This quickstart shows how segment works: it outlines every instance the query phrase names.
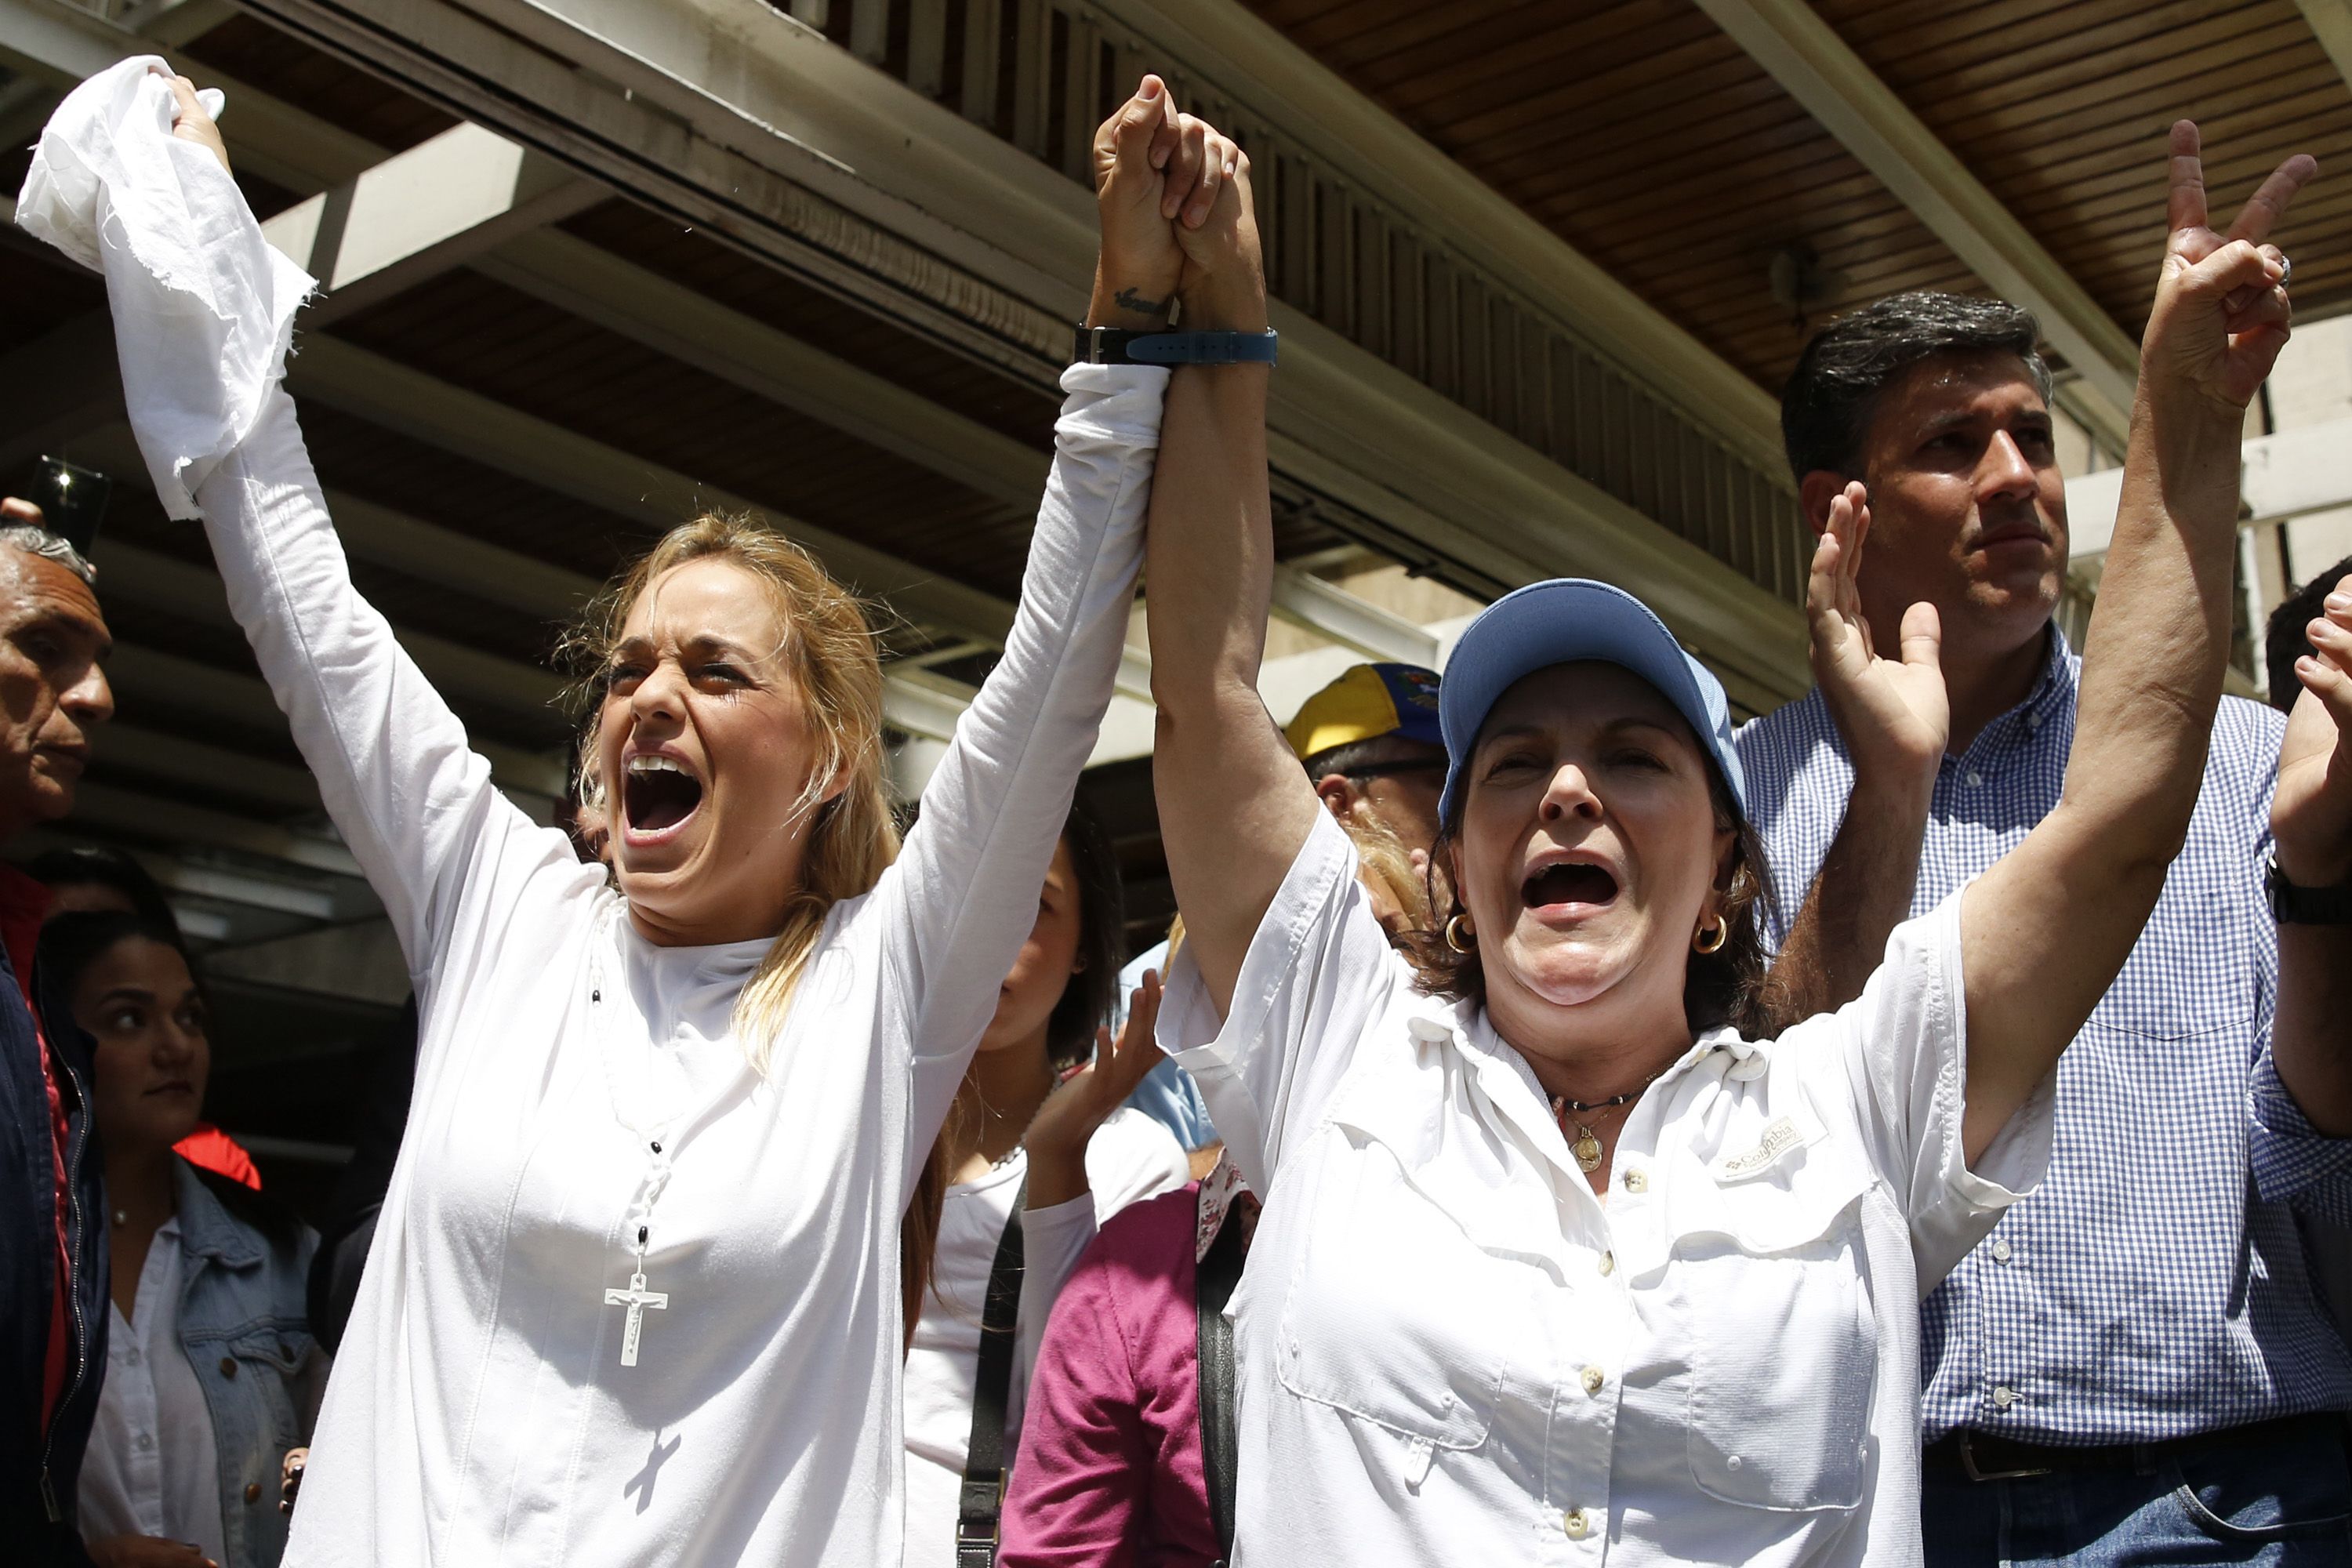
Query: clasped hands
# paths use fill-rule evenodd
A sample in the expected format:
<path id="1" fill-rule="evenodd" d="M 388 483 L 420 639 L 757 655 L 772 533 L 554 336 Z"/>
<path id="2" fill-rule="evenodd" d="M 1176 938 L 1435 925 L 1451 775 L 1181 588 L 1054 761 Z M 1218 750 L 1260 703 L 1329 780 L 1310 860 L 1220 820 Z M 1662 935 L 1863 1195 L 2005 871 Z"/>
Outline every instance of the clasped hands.
<path id="1" fill-rule="evenodd" d="M 1141 331 L 1168 324 L 1171 308 L 1181 301 L 1181 325 L 1188 330 L 1265 331 L 1267 324 L 1263 265 L 1251 188 L 1249 158 L 1233 140 L 1195 116 L 1178 111 L 1161 79 L 1146 74 L 1133 96 L 1105 121 L 1095 134 L 1093 162 L 1101 229 L 1101 250 L 1087 324 Z"/>

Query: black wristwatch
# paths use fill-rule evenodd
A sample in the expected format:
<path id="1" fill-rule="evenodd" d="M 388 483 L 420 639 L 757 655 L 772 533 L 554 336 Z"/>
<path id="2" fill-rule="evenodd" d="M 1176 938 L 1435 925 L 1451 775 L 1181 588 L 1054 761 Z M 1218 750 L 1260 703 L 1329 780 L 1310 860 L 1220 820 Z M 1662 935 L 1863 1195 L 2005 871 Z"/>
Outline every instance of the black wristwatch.
<path id="1" fill-rule="evenodd" d="M 2352 925 L 2352 881 L 2317 889 L 2299 886 L 2286 879 L 2273 855 L 2268 862 L 2265 879 L 2266 895 L 2274 918 L 2277 922 L 2309 925 Z"/>
<path id="2" fill-rule="evenodd" d="M 1279 333 L 1164 329 L 1143 331 L 1081 325 L 1077 328 L 1074 358 L 1076 363 L 1112 365 L 1150 365 L 1263 363 L 1276 364 Z"/>

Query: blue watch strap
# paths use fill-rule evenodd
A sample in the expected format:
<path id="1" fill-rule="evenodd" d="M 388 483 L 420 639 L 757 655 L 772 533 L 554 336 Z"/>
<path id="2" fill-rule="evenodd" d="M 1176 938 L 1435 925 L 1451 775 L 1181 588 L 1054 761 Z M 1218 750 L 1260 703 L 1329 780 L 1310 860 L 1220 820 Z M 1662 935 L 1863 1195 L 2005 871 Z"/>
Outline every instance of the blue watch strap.
<path id="1" fill-rule="evenodd" d="M 1244 332 L 1229 331 L 1158 331 L 1144 332 L 1108 328 L 1082 327 L 1078 329 L 1076 358 L 1083 363 L 1168 365 L 1191 364 L 1276 363 L 1278 332 Z"/>

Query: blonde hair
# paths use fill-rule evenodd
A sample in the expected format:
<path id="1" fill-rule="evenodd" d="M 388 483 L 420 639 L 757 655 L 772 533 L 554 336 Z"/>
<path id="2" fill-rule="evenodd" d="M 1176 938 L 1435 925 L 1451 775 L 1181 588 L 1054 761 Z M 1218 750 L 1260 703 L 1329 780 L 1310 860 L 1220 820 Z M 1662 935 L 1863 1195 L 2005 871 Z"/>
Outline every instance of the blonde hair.
<path id="1" fill-rule="evenodd" d="M 755 520 L 708 513 L 673 529 L 593 598 L 563 642 L 562 654 L 583 677 L 574 691 L 588 711 L 580 742 L 579 802 L 588 812 L 608 813 L 597 765 L 607 671 L 630 615 L 645 594 L 668 572 L 694 561 L 722 560 L 759 578 L 774 600 L 784 639 L 776 653 L 799 697 L 816 751 L 807 784 L 791 816 L 809 821 L 801 881 L 767 953 L 738 1000 L 733 1019 L 755 1068 L 763 1074 L 832 905 L 870 890 L 897 855 L 898 837 L 883 777 L 882 685 L 878 641 L 865 607 L 798 544 Z"/>
<path id="2" fill-rule="evenodd" d="M 1352 812 L 1341 817 L 1340 825 L 1355 845 L 1359 858 L 1359 879 L 1375 895 L 1384 895 L 1395 914 L 1395 926 L 1391 934 L 1392 940 L 1431 927 L 1429 888 L 1412 868 L 1410 852 L 1399 836 L 1384 825 Z"/>

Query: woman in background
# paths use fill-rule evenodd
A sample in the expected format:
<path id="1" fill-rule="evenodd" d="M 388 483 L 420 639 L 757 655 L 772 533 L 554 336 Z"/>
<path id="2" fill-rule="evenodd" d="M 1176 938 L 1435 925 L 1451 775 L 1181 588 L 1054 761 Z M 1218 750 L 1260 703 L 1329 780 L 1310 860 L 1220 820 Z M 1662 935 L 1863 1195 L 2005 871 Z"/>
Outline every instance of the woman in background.
<path id="1" fill-rule="evenodd" d="M 960 1524 L 992 1535 L 1002 1472 L 1015 1452 L 1034 1352 L 1062 1281 L 1101 1223 L 1136 1201 L 1181 1186 L 1191 1173 L 1184 1152 L 1165 1127 L 1120 1103 L 1160 1057 L 1151 1042 L 1158 984 L 1148 984 L 1112 1048 L 1108 1032 L 1124 946 L 1123 893 L 1113 849 L 1100 828 L 1081 808 L 1071 812 L 1039 897 L 1034 925 L 1011 971 L 927 1171 L 927 1188 L 941 1194 L 935 1226 L 910 1211 L 904 1274 L 912 1282 L 904 1398 L 907 1457 L 906 1565 L 953 1564 Z M 975 1426 L 977 1409 L 1002 1429 L 993 1458 Z M 967 1472 L 990 1489 L 963 1506 Z M 1006 1242 L 1016 1210 L 1023 1210 L 1016 1252 Z"/>
<path id="2" fill-rule="evenodd" d="M 40 959 L 71 996 L 76 1019 L 95 1041 L 93 1108 L 103 1151 L 112 1280 L 108 1366 L 77 1495 L 87 1547 L 100 1568 L 213 1563 L 223 1568 L 273 1568 L 284 1550 L 288 1522 L 277 1505 L 285 1455 L 307 1440 L 325 1382 L 326 1362 L 304 1322 L 305 1280 L 317 1237 L 276 1202 L 173 1152 L 197 1123 L 210 1069 L 207 1011 L 200 982 L 173 924 L 154 915 L 110 911 L 60 915 L 43 931 Z"/>

